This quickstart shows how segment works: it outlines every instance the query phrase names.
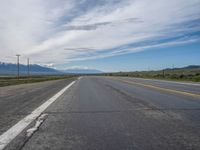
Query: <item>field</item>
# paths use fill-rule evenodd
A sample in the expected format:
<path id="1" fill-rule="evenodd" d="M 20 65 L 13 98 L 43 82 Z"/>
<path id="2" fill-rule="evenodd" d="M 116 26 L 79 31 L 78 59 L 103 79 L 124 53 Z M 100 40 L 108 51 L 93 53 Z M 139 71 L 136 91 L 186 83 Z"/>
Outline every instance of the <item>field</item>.
<path id="1" fill-rule="evenodd" d="M 145 71 L 127 72 L 109 73 L 108 73 L 104 75 L 111 76 L 124 76 L 131 77 L 146 78 L 157 79 L 170 80 L 181 81 L 185 81 L 200 82 L 200 68 L 189 68 L 185 69 L 168 69 L 156 71 Z"/>
<path id="2" fill-rule="evenodd" d="M 15 77 L 8 77 L 10 76 L 6 77 L 4 76 L 0 77 L 0 87 L 5 86 L 11 85 L 15 85 L 28 83 L 43 82 L 41 81 L 57 80 L 64 79 L 73 77 L 75 76 L 70 75 L 56 76 L 52 76 L 48 75 L 50 76 L 39 76 L 21 77 L 19 79 Z"/>

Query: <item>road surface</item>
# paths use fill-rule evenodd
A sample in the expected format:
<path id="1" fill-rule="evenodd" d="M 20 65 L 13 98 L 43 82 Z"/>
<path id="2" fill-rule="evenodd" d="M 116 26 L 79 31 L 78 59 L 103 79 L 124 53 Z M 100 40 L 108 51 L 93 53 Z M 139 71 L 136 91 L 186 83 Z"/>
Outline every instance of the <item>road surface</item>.
<path id="1" fill-rule="evenodd" d="M 38 128 L 38 130 L 28 137 L 26 131 L 36 123 L 32 123 L 10 143 L 7 145 L 6 149 L 37 150 L 43 150 L 47 149 L 58 150 L 82 150 L 93 149 L 102 150 L 106 149 L 121 150 L 180 150 L 200 150 L 200 84 L 193 84 L 170 82 L 155 80 L 148 80 L 131 78 L 113 77 L 83 77 L 79 79 L 42 113 L 47 115 Z M 26 115 L 40 105 L 57 91 L 71 82 L 68 80 L 64 82 L 47 83 L 51 85 L 39 86 L 39 90 L 34 90 L 35 93 L 22 93 L 20 98 L 15 97 L 19 92 L 14 93 L 14 91 L 4 90 L 4 97 L 0 101 L 1 120 L 0 125 L 2 133 L 7 130 L 23 117 L 15 116 Z M 21 99 L 32 102 L 28 104 L 24 104 Z M 10 97 L 6 98 L 6 94 L 10 93 Z M 9 103 L 4 102 L 9 100 Z"/>
<path id="2" fill-rule="evenodd" d="M 63 80 L 49 81 L 37 83 L 29 84 L 24 84 L 12 86 L 2 87 L 0 87 L 0 135 L 16 123 L 21 119 L 30 113 L 37 107 L 47 100 L 47 99 L 51 97 L 57 92 L 72 81 L 74 79 L 66 79 L 68 80 Z"/>

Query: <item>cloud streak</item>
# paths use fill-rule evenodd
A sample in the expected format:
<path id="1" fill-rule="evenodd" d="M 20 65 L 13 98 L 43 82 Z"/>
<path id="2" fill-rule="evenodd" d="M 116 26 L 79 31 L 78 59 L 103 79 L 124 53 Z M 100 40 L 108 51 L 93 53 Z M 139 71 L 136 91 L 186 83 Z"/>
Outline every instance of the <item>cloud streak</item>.
<path id="1" fill-rule="evenodd" d="M 63 0 L 50 0 L 48 3 L 42 0 L 21 0 L 19 1 L 11 0 L 0 2 L 0 47 L 0 57 L 1 61 L 14 61 L 16 58 L 10 57 L 18 53 L 31 58 L 37 63 L 44 64 L 60 64 L 72 61 L 76 61 L 108 57 L 141 51 L 161 47 L 194 42 L 199 42 L 200 36 L 199 32 L 200 30 L 200 0 L 178 0 L 174 1 L 158 0 L 153 1 L 147 0 L 126 0 L 122 1 L 116 0 L 98 0 L 94 2 L 93 0 L 71 0 L 67 1 Z"/>
<path id="2" fill-rule="evenodd" d="M 101 27 L 111 25 L 109 26 L 114 26 L 119 25 L 123 23 L 133 23 L 131 22 L 137 23 L 141 23 L 142 21 L 137 18 L 127 18 L 129 19 L 119 20 L 118 20 L 110 22 L 109 21 L 105 22 L 100 22 L 91 24 L 81 25 L 68 25 L 70 26 L 66 25 L 64 29 L 65 30 L 96 30 L 96 29 Z"/>

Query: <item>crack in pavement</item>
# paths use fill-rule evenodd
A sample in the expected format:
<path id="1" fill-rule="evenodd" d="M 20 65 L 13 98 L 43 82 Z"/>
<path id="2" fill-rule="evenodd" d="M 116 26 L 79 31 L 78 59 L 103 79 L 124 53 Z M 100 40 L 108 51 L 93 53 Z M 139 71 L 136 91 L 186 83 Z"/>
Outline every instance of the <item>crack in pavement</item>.
<path id="1" fill-rule="evenodd" d="M 32 137 L 39 129 L 40 127 L 44 122 L 47 118 L 48 114 L 46 113 L 42 114 L 35 120 L 35 123 L 33 127 L 32 127 L 27 130 L 26 129 L 26 134 L 24 140 L 21 145 L 22 146 L 19 146 L 18 150 L 19 150 L 23 149 L 28 142 Z"/>

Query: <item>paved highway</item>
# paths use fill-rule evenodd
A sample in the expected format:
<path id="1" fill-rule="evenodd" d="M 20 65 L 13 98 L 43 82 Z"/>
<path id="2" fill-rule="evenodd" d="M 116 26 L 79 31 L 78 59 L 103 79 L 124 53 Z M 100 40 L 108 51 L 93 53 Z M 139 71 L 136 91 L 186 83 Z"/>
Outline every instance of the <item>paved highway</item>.
<path id="1" fill-rule="evenodd" d="M 121 149 L 132 150 L 199 150 L 200 148 L 200 84 L 181 83 L 153 80 L 148 80 L 131 78 L 109 77 L 83 77 L 79 79 L 58 98 L 42 113 L 45 115 L 37 129 L 31 136 L 27 136 L 27 130 L 35 126 L 35 122 L 33 122 L 9 144 L 4 149 L 37 150 L 51 149 L 54 150 L 62 150 L 71 149 L 73 150 L 92 149 L 105 150 L 103 149 L 114 150 Z M 15 119 L 12 114 L 6 114 L 13 109 L 17 112 L 23 113 L 25 111 L 27 113 L 33 110 L 47 100 L 46 96 L 50 97 L 57 91 L 71 82 L 71 81 L 60 82 L 52 83 L 43 87 L 39 85 L 40 89 L 33 94 L 23 93 L 19 99 L 15 96 L 20 93 L 7 90 L 4 91 L 4 96 L 1 95 L 0 105 L 1 109 L 1 120 L 0 125 L 2 133 L 7 130 L 16 122 L 20 120 L 20 117 Z M 22 98 L 27 101 L 31 101 L 30 105 L 23 105 L 23 102 L 18 102 Z M 9 103 L 4 102 L 6 98 L 6 93 L 10 93 L 9 99 Z M 11 116 L 6 123 L 4 115 Z M 47 92 L 48 95 L 40 96 Z M 51 86 L 55 88 L 56 90 L 52 90 Z M 42 97 L 38 101 L 37 97 Z"/>
<path id="2" fill-rule="evenodd" d="M 47 99 L 51 97 L 57 92 L 72 81 L 74 79 L 68 79 L 70 80 L 65 80 L 49 81 L 37 83 L 29 84 L 23 84 L 14 86 L 0 87 L 0 134 L 1 134 L 7 130 L 21 119 L 30 113 L 37 107 L 47 100 Z"/>

